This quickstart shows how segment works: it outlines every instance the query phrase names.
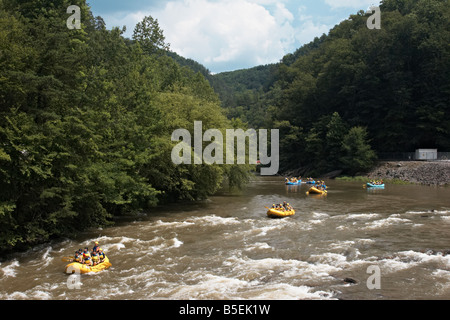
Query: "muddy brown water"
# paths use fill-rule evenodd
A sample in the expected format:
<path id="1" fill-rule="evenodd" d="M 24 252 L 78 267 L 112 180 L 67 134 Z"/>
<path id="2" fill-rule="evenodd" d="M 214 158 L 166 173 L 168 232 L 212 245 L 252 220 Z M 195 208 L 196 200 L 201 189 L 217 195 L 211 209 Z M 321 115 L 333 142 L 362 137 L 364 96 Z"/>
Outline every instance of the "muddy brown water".
<path id="1" fill-rule="evenodd" d="M 96 230 L 83 234 L 79 238 L 46 244 L 24 253 L 15 254 L 0 263 L 0 299 L 69 299 L 178 299 L 216 300 L 229 299 L 275 300 L 298 299 L 450 299 L 450 254 L 444 254 L 450 247 L 450 189 L 412 185 L 387 185 L 383 190 L 367 190 L 358 182 L 327 181 L 329 192 L 327 196 L 307 196 L 308 185 L 286 187 L 280 177 L 255 177 L 246 189 L 239 193 L 222 192 L 206 201 L 187 205 L 172 205 L 143 214 L 133 221 L 121 221 L 114 227 Z M 63 273 L 65 264 L 60 258 L 70 255 L 79 248 L 92 247 L 93 241 L 99 241 L 112 263 L 112 268 L 99 273 L 82 275 L 74 287 L 71 277 Z M 264 207 L 287 200 L 296 210 L 296 216 L 283 219 L 269 219 Z"/>

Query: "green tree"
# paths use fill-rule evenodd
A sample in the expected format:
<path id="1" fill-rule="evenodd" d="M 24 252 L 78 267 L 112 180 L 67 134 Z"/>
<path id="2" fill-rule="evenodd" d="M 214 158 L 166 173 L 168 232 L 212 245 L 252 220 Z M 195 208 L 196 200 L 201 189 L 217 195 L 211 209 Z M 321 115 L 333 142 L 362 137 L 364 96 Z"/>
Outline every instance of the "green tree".
<path id="1" fill-rule="evenodd" d="M 367 132 L 365 128 L 361 127 L 352 127 L 349 131 L 345 136 L 342 143 L 343 151 L 344 151 L 341 160 L 343 164 L 343 168 L 350 174 L 355 174 L 359 172 L 364 172 L 368 170 L 372 167 L 374 162 L 376 158 L 376 154 L 371 148 L 368 142 L 367 137 Z"/>
<path id="2" fill-rule="evenodd" d="M 325 138 L 325 147 L 326 153 L 325 157 L 328 161 L 327 162 L 327 166 L 328 170 L 332 170 L 337 168 L 341 168 L 340 158 L 342 154 L 342 144 L 345 136 L 348 130 L 346 125 L 338 113 L 334 112 L 331 117 L 331 119 L 327 126 L 327 130 Z"/>
<path id="3" fill-rule="evenodd" d="M 158 20 L 150 16 L 146 16 L 143 20 L 136 25 L 133 34 L 133 40 L 137 41 L 142 47 L 146 53 L 152 54 L 160 50 L 168 50 L 170 46 L 169 44 L 165 43 L 165 37 L 162 30 L 159 26 Z"/>
<path id="4" fill-rule="evenodd" d="M 171 162 L 172 130 L 180 128 L 191 128 L 195 120 L 201 120 L 207 127 L 224 129 L 232 125 L 222 110 L 217 96 L 202 74 L 180 67 L 169 55 L 153 53 L 167 48 L 157 22 L 147 17 L 136 29 L 136 42 L 123 38 L 124 29 L 115 28 L 107 30 L 100 16 L 94 19 L 85 1 L 12 0 L 7 2 L 0 1 L 0 190 L 0 251 L 26 247 L 57 237 L 74 235 L 88 228 L 111 225 L 114 215 L 126 215 L 150 209 L 157 204 L 172 201 L 203 199 L 217 191 L 226 179 L 232 185 L 239 185 L 248 177 L 250 166 L 222 166 L 216 165 L 176 166 Z M 68 30 L 66 8 L 72 3 L 83 9 L 81 30 Z"/>

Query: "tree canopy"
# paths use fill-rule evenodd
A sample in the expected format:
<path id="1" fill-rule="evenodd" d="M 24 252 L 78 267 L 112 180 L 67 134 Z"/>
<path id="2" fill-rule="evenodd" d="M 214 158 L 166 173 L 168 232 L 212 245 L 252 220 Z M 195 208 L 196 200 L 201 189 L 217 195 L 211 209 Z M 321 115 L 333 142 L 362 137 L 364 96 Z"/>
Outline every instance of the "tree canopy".
<path id="1" fill-rule="evenodd" d="M 203 199 L 217 191 L 225 179 L 235 186 L 241 184 L 248 178 L 249 166 L 231 165 L 176 165 L 171 162 L 171 151 L 175 144 L 171 139 L 172 131 L 178 128 L 192 129 L 194 121 L 203 121 L 205 129 L 212 128 L 223 130 L 233 126 L 222 111 L 218 97 L 205 78 L 200 74 L 181 66 L 165 53 L 167 48 L 162 31 L 152 17 L 147 17 L 135 27 L 134 40 L 125 39 L 120 28 L 107 29 L 101 17 L 93 17 L 85 0 L 9 0 L 0 3 L 0 250 L 25 247 L 56 237 L 73 235 L 88 228 L 110 225 L 114 216 L 149 210 L 155 205 L 172 201 Z M 66 10 L 72 4 L 81 8 L 81 29 L 69 30 L 65 24 L 69 16 Z"/>

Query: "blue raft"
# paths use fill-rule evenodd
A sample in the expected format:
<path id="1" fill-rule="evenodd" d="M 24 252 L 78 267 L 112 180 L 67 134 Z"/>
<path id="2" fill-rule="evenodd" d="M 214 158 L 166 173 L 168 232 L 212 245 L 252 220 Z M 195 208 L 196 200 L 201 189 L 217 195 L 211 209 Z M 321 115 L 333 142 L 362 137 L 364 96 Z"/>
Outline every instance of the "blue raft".
<path id="1" fill-rule="evenodd" d="M 296 181 L 298 182 L 285 182 L 286 185 L 301 185 L 302 181 L 301 183 L 301 180 Z"/>
<path id="2" fill-rule="evenodd" d="M 384 188 L 385 186 L 385 184 L 377 184 L 367 183 L 367 187 L 372 188 Z"/>

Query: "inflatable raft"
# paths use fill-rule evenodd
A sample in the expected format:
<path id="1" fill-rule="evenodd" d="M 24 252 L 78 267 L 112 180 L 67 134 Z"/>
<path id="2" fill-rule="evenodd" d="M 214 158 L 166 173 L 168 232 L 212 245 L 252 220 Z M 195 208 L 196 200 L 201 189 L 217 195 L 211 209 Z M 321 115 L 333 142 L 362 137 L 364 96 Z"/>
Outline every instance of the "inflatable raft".
<path id="1" fill-rule="evenodd" d="M 384 188 L 385 186 L 385 184 L 377 184 L 367 183 L 367 187 L 372 188 Z"/>
<path id="2" fill-rule="evenodd" d="M 302 181 L 300 180 L 296 181 L 298 182 L 285 182 L 286 185 L 301 185 Z"/>
<path id="3" fill-rule="evenodd" d="M 316 194 L 323 195 L 327 194 L 327 191 L 325 190 L 321 190 L 315 187 L 311 187 L 306 193 L 307 194 Z"/>
<path id="4" fill-rule="evenodd" d="M 92 272 L 99 272 L 104 270 L 112 266 L 112 265 L 109 261 L 108 257 L 105 257 L 105 260 L 101 263 L 97 265 L 94 266 L 90 266 L 76 262 L 71 263 L 67 265 L 65 269 L 65 273 L 69 274 L 78 273 L 84 274 Z"/>
<path id="5" fill-rule="evenodd" d="M 315 184 L 316 183 L 314 179 L 313 181 L 306 181 L 306 184 Z"/>
<path id="6" fill-rule="evenodd" d="M 268 216 L 272 218 L 282 218 L 295 215 L 295 210 L 287 211 L 281 211 L 274 209 L 269 209 L 267 213 Z"/>

